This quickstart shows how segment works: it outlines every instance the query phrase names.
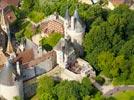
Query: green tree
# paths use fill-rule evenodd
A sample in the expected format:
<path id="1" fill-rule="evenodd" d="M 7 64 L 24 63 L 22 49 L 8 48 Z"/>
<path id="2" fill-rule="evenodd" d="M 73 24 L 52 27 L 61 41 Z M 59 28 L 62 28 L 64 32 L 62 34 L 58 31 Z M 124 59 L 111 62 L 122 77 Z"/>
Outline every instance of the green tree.
<path id="1" fill-rule="evenodd" d="M 51 34 L 47 37 L 43 38 L 40 42 L 40 45 L 42 45 L 44 49 L 48 50 L 46 51 L 52 50 L 52 49 L 58 42 L 62 36 L 60 33 L 53 33 Z"/>
<path id="2" fill-rule="evenodd" d="M 53 88 L 54 90 L 55 83 L 52 77 L 46 77 L 48 76 L 41 78 L 39 81 L 37 91 L 37 95 L 39 99 L 44 100 L 44 99 L 47 100 L 55 100 L 54 97 L 55 99 L 55 94 L 53 92 Z"/>
<path id="3" fill-rule="evenodd" d="M 101 52 L 98 56 L 98 65 L 102 71 L 103 74 L 109 77 L 112 77 L 111 73 L 109 73 L 112 68 L 112 65 L 114 58 L 113 54 L 109 52 Z"/>
<path id="4" fill-rule="evenodd" d="M 80 100 L 80 95 L 79 94 L 80 88 L 79 90 L 80 84 L 75 81 L 70 81 L 72 82 L 66 81 L 62 81 L 61 83 L 56 86 L 56 91 L 58 98 L 58 100 L 70 100 L 71 97 L 72 99 L 73 100 Z"/>

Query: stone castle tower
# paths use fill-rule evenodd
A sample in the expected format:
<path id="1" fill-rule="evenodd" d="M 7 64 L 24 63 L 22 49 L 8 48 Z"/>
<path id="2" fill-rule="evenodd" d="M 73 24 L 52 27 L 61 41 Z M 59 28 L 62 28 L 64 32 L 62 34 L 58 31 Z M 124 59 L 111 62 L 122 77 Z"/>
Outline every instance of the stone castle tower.
<path id="1" fill-rule="evenodd" d="M 1 21 L 0 26 L 1 24 L 1 29 L 5 32 L 8 38 L 7 46 L 6 51 L 7 54 L 11 55 L 14 51 L 13 52 L 13 47 L 11 41 L 10 30 L 8 22 L 5 20 L 4 12 L 2 8 L 1 19 Z"/>
<path id="2" fill-rule="evenodd" d="M 18 62 L 15 66 L 13 63 L 12 59 L 10 59 L 12 58 L 8 59 L 6 64 L 2 71 L 0 73 L 0 99 L 1 97 L 7 100 L 14 100 L 15 97 L 21 97 L 19 98 L 23 100 L 23 83 L 21 74 L 19 66 L 19 64 Z"/>
<path id="3" fill-rule="evenodd" d="M 81 19 L 78 13 L 78 12 L 77 8 L 74 12 L 74 15 L 72 16 L 69 15 L 69 11 L 67 8 L 65 15 L 64 28 L 65 38 L 67 38 L 69 36 L 71 38 L 71 42 L 73 43 L 76 50 L 79 55 L 82 55 L 83 50 L 82 52 L 82 46 L 81 48 L 82 44 L 85 31 L 85 25 Z"/>

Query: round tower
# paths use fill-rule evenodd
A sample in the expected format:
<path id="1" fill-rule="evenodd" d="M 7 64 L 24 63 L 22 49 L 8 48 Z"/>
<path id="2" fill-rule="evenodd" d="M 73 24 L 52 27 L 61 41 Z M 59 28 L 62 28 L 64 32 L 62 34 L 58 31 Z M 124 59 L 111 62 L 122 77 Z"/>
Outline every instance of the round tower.
<path id="1" fill-rule="evenodd" d="M 73 16 L 71 17 L 70 26 L 67 28 L 66 33 L 68 35 L 71 37 L 71 41 L 74 45 L 75 48 L 78 53 L 78 54 L 82 55 L 82 51 L 83 52 L 81 45 L 82 46 L 83 39 L 85 31 L 85 25 L 79 16 L 77 9 L 76 9 Z"/>
<path id="2" fill-rule="evenodd" d="M 21 78 L 19 64 L 18 62 L 16 66 L 18 67 L 14 67 L 13 62 L 12 64 L 12 59 L 8 59 L 8 60 L 5 66 L 1 72 L 0 73 L 0 96 L 1 96 L 7 100 L 14 100 L 15 97 L 19 97 L 19 98 L 23 99 L 23 82 Z"/>

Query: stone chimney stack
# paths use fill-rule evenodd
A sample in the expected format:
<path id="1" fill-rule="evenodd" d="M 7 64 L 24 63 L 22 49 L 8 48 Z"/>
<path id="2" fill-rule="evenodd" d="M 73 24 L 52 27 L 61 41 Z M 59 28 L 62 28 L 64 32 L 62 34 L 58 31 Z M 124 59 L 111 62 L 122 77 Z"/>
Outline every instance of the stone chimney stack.
<path id="1" fill-rule="evenodd" d="M 21 74 L 20 69 L 19 62 L 16 62 L 16 67 L 17 73 L 20 77 Z"/>
<path id="2" fill-rule="evenodd" d="M 71 18 L 71 29 L 74 30 L 75 26 L 74 25 L 75 21 L 74 23 L 75 19 L 73 15 Z"/>

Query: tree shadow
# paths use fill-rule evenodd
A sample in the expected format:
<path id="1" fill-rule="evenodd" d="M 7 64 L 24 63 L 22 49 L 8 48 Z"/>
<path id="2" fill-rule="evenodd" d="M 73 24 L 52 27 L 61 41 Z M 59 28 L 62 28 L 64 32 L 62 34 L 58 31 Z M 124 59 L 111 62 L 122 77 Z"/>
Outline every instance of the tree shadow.
<path id="1" fill-rule="evenodd" d="M 50 44 L 46 44 L 42 46 L 43 48 L 44 49 L 48 51 L 51 51 L 52 50 L 52 46 L 48 45 Z"/>

